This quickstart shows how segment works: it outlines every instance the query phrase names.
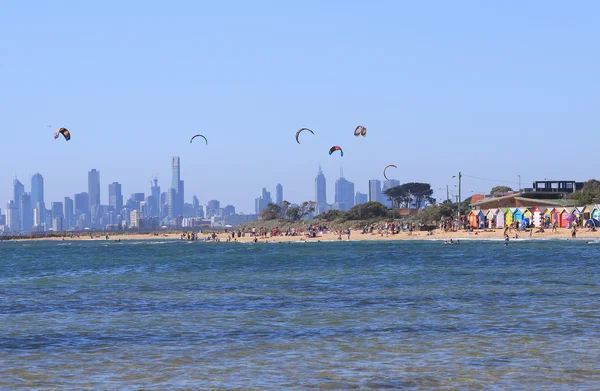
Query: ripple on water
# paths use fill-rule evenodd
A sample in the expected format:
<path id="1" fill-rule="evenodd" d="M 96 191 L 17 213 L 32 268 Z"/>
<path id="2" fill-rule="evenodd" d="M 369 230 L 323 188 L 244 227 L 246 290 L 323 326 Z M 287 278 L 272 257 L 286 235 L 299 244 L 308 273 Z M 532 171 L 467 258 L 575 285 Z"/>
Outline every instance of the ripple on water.
<path id="1" fill-rule="evenodd" d="M 61 247 L 52 242 L 4 243 L 0 248 L 0 389 L 273 389 L 549 389 L 594 389 L 600 381 L 597 353 L 600 349 L 598 248 L 581 242 L 517 242 L 505 249 L 501 242 L 465 242 L 458 246 L 440 246 L 438 242 L 420 242 L 284 244 L 249 246 L 240 244 L 184 245 L 177 241 L 125 242 L 113 245 L 88 241 Z"/>

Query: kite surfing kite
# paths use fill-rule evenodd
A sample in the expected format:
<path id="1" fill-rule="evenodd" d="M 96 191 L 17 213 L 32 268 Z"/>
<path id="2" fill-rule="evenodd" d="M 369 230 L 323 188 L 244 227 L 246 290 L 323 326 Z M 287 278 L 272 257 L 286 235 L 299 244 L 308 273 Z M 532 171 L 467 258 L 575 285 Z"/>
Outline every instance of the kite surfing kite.
<path id="1" fill-rule="evenodd" d="M 356 137 L 361 136 L 366 136 L 367 132 L 367 128 L 361 125 L 357 126 L 354 132 L 354 134 Z"/>
<path id="2" fill-rule="evenodd" d="M 390 179 L 386 176 L 386 170 L 391 167 L 396 168 L 397 168 L 397 166 L 392 164 L 391 164 L 389 165 L 388 165 L 384 168 L 383 173 L 385 179 L 388 180 Z"/>
<path id="3" fill-rule="evenodd" d="M 61 133 L 63 135 L 66 141 L 69 141 L 71 137 L 69 130 L 68 130 L 65 128 L 59 128 L 54 134 L 54 139 L 57 139 Z"/>
<path id="4" fill-rule="evenodd" d="M 307 128 L 301 128 L 296 132 L 296 136 L 295 136 L 297 143 L 301 144 L 300 143 L 299 140 L 299 136 L 301 132 L 305 130 L 310 132 L 310 133 L 314 134 L 314 133 L 311 129 Z"/>
<path id="5" fill-rule="evenodd" d="M 329 153 L 330 155 L 334 152 L 339 150 L 341 154 L 341 156 L 342 158 L 344 154 L 343 151 L 340 146 L 334 146 L 330 148 Z"/>
<path id="6" fill-rule="evenodd" d="M 202 137 L 205 141 L 205 142 L 207 146 L 208 142 L 205 136 L 200 134 L 198 134 L 194 135 L 190 140 L 190 143 L 192 143 L 195 138 L 198 137 Z"/>

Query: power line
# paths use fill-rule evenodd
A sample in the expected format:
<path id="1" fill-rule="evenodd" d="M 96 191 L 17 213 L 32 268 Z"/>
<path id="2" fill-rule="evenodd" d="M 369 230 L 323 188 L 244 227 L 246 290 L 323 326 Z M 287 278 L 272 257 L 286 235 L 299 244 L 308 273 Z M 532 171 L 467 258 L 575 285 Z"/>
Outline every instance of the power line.
<path id="1" fill-rule="evenodd" d="M 484 178 L 463 174 L 464 177 L 466 177 L 479 180 L 494 182 L 505 183 L 515 184 L 519 184 L 519 182 L 515 181 L 509 181 L 493 179 L 488 178 Z"/>

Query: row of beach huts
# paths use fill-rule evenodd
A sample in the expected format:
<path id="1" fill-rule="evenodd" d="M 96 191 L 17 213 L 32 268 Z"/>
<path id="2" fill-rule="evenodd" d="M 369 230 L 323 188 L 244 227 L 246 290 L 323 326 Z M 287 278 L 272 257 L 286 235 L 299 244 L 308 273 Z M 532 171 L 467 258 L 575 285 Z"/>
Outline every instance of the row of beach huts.
<path id="1" fill-rule="evenodd" d="M 555 222 L 558 228 L 571 228 L 574 223 L 577 222 L 582 225 L 590 219 L 600 222 L 600 206 L 596 205 L 590 205 L 579 207 L 518 207 L 498 208 L 486 210 L 476 209 L 471 210 L 468 216 L 468 222 L 471 227 L 481 229 L 488 228 L 492 229 L 497 228 L 503 228 L 509 226 L 514 226 L 516 221 L 518 226 L 531 225 L 537 228 L 542 227 L 553 227 Z"/>

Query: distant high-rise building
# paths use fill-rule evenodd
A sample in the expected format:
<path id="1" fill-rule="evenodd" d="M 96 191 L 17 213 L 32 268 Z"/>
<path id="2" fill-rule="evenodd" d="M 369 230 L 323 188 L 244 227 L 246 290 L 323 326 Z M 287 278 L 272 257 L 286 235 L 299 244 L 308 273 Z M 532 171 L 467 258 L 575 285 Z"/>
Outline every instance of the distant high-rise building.
<path id="1" fill-rule="evenodd" d="M 52 202 L 51 207 L 52 218 L 60 217 L 64 218 L 63 202 Z"/>
<path id="2" fill-rule="evenodd" d="M 145 200 L 145 194 L 143 193 L 132 193 L 130 197 L 133 200 L 137 202 L 141 202 Z"/>
<path id="3" fill-rule="evenodd" d="M 17 223 L 16 230 L 18 231 L 20 230 L 21 218 L 22 211 L 21 208 L 21 197 L 25 190 L 23 185 L 16 177 L 13 182 L 13 201 L 15 206 L 17 210 Z"/>
<path id="4" fill-rule="evenodd" d="M 88 214 L 90 213 L 90 209 L 89 194 L 85 192 L 81 193 L 75 194 L 74 198 L 74 202 L 75 214 L 79 214 L 83 213 Z"/>
<path id="5" fill-rule="evenodd" d="M 318 174 L 315 179 L 315 200 L 316 204 L 315 208 L 315 212 L 317 215 L 323 213 L 327 210 L 326 191 L 326 179 L 322 171 L 321 165 L 319 167 Z"/>
<path id="6" fill-rule="evenodd" d="M 15 233 L 20 231 L 19 216 L 19 212 L 15 202 L 11 201 L 7 203 L 6 212 L 6 224 L 11 232 Z"/>
<path id="7" fill-rule="evenodd" d="M 177 190 L 172 188 L 170 188 L 167 194 L 168 214 L 169 219 L 173 219 L 177 217 L 176 205 L 177 201 Z"/>
<path id="8" fill-rule="evenodd" d="M 61 232 L 66 230 L 64 225 L 64 221 L 63 217 L 59 216 L 52 218 L 52 227 L 55 232 Z"/>
<path id="9" fill-rule="evenodd" d="M 65 218 L 64 225 L 67 230 L 73 227 L 73 226 L 74 204 L 72 199 L 68 197 L 65 197 L 64 202 L 64 216 Z"/>
<path id="10" fill-rule="evenodd" d="M 120 213 L 123 207 L 123 203 L 122 188 L 121 184 L 117 182 L 113 182 L 112 184 L 109 184 L 109 206 L 113 207 L 117 213 Z"/>
<path id="11" fill-rule="evenodd" d="M 356 192 L 355 201 L 355 205 L 358 205 L 363 204 L 368 202 L 368 196 L 369 195 L 358 192 Z"/>
<path id="12" fill-rule="evenodd" d="M 236 214 L 235 209 L 236 208 L 232 205 L 228 205 L 223 208 L 223 216 L 229 216 L 234 215 Z"/>
<path id="13" fill-rule="evenodd" d="M 281 184 L 277 184 L 276 187 L 276 204 L 280 206 L 283 206 L 283 187 Z"/>
<path id="14" fill-rule="evenodd" d="M 258 214 L 264 209 L 266 208 L 269 203 L 272 203 L 271 194 L 265 188 L 262 189 L 261 197 L 255 199 L 255 213 Z"/>
<path id="15" fill-rule="evenodd" d="M 34 213 L 34 226 L 38 231 L 42 231 L 45 229 L 46 225 L 46 211 L 45 204 L 43 203 L 38 202 L 35 206 Z"/>
<path id="16" fill-rule="evenodd" d="M 95 169 L 88 172 L 88 184 L 89 204 L 89 208 L 91 211 L 93 206 L 100 206 L 100 172 Z"/>
<path id="17" fill-rule="evenodd" d="M 142 217 L 141 212 L 137 211 L 138 210 L 134 210 L 130 212 L 130 227 L 133 228 L 139 228 L 140 226 L 140 221 Z"/>
<path id="18" fill-rule="evenodd" d="M 182 214 L 183 212 L 183 206 L 185 202 L 184 199 L 184 181 L 180 179 L 179 184 L 177 191 L 178 200 L 179 214 Z"/>
<path id="19" fill-rule="evenodd" d="M 342 211 L 347 211 L 354 206 L 354 183 L 349 181 L 344 178 L 342 173 L 340 177 L 335 184 L 335 203 L 337 204 L 337 208 Z"/>
<path id="20" fill-rule="evenodd" d="M 31 202 L 31 193 L 24 193 L 21 195 L 20 204 L 21 216 L 20 227 L 21 231 L 26 232 L 31 232 L 33 227 L 33 208 Z"/>
<path id="21" fill-rule="evenodd" d="M 158 184 L 158 179 L 154 177 L 153 182 L 153 183 L 151 187 L 151 194 L 153 201 L 152 200 L 151 211 L 151 216 L 149 217 L 160 217 L 160 208 L 162 204 L 161 200 L 161 196 L 160 187 Z"/>
<path id="22" fill-rule="evenodd" d="M 400 186 L 400 181 L 398 180 L 392 179 L 390 180 L 385 180 L 383 183 L 382 191 L 382 203 L 389 208 L 393 207 L 392 206 L 392 201 L 384 194 L 383 193 L 384 192 L 389 189 L 398 186 Z"/>
<path id="23" fill-rule="evenodd" d="M 178 216 L 182 213 L 183 205 L 183 182 L 180 178 L 180 159 L 177 155 L 172 158 L 172 178 L 171 189 L 174 192 L 169 192 L 169 218 L 174 218 Z"/>
<path id="24" fill-rule="evenodd" d="M 44 181 L 42 175 L 37 173 L 32 176 L 31 183 L 31 199 L 32 205 L 36 205 L 39 202 L 44 202 Z"/>
<path id="25" fill-rule="evenodd" d="M 209 200 L 207 204 L 208 208 L 215 211 L 219 209 L 220 209 L 220 201 L 216 200 Z"/>
<path id="26" fill-rule="evenodd" d="M 381 186 L 381 182 L 378 180 L 369 180 L 369 201 L 374 202 L 378 202 L 382 203 L 383 201 Z"/>

